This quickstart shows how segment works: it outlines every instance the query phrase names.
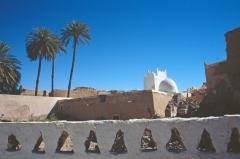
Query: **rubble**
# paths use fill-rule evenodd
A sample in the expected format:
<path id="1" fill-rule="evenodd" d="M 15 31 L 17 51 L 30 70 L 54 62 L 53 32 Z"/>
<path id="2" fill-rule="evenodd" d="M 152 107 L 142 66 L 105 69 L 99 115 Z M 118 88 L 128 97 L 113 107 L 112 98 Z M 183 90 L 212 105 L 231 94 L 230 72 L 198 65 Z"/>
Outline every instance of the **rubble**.
<path id="1" fill-rule="evenodd" d="M 197 112 L 200 107 L 200 105 L 202 101 L 207 94 L 207 89 L 205 85 L 201 86 L 203 87 L 197 88 L 192 88 L 187 91 L 187 93 L 181 93 L 175 94 L 170 102 L 169 101 L 167 108 L 166 106 L 165 115 L 167 117 L 190 117 L 197 116 Z M 184 95 L 187 94 L 187 96 Z"/>

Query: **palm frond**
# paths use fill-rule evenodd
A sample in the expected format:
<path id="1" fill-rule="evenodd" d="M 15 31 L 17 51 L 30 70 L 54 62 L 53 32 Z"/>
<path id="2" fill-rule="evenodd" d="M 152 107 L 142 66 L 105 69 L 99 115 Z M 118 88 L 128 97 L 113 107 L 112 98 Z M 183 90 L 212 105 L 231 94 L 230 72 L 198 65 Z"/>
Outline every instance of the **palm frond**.
<path id="1" fill-rule="evenodd" d="M 27 37 L 26 44 L 26 48 L 29 59 L 33 61 L 37 59 L 41 56 L 46 59 L 49 60 L 51 60 L 56 57 L 56 54 L 61 51 L 64 51 L 64 47 L 62 43 L 60 38 L 52 33 L 50 30 L 39 28 L 41 29 L 37 29 L 33 32 L 30 32 Z"/>
<path id="2" fill-rule="evenodd" d="M 1 89 L 6 88 L 12 88 L 16 86 L 20 81 L 21 78 L 20 69 L 21 62 L 14 56 L 9 54 L 10 48 L 5 44 L 6 43 L 0 42 L 0 92 L 4 91 Z"/>
<path id="3" fill-rule="evenodd" d="M 63 44 L 66 46 L 67 46 L 71 40 L 75 40 L 79 45 L 79 43 L 84 44 L 88 43 L 88 42 L 91 38 L 89 33 L 89 29 L 87 25 L 82 23 L 78 21 L 74 21 L 70 23 L 69 22 L 65 28 L 61 30 L 62 40 Z"/>

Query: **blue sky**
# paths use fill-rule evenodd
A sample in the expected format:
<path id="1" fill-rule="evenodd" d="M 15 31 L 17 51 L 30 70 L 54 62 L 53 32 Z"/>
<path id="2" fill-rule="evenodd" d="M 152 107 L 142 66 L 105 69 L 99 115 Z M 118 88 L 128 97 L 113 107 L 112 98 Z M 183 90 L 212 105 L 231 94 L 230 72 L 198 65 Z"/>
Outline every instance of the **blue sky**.
<path id="1" fill-rule="evenodd" d="M 224 33 L 240 26 L 240 0 L 0 0 L 0 40 L 9 44 L 12 49 L 11 53 L 18 57 L 22 62 L 22 66 L 21 70 L 22 76 L 21 84 L 26 88 L 34 89 L 37 72 L 37 62 L 30 62 L 26 55 L 25 42 L 27 33 L 38 27 L 50 28 L 55 34 L 60 34 L 60 29 L 73 20 L 79 20 L 87 24 L 90 28 L 90 32 L 92 39 L 87 46 L 79 46 L 77 50 L 77 57 L 73 79 L 72 88 L 79 86 L 85 86 L 92 87 L 103 90 L 118 89 L 122 90 L 143 89 L 143 78 L 147 70 L 166 69 L 169 77 L 175 80 L 180 90 L 184 90 L 193 86 L 199 86 L 205 81 L 204 62 L 209 63 L 213 63 L 220 60 L 225 59 L 225 40 Z M 71 44 L 67 50 L 67 54 L 60 55 L 56 61 L 55 88 L 63 89 L 67 89 L 72 57 L 72 49 Z M 40 83 L 39 88 L 42 89 L 50 90 L 51 80 L 51 62 L 44 62 L 42 68 Z"/>

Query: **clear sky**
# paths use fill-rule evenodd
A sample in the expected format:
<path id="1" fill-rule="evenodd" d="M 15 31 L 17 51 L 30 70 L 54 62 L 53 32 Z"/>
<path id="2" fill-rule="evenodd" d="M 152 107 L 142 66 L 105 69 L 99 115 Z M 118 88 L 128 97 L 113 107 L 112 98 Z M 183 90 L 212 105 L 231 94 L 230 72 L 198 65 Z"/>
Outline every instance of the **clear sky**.
<path id="1" fill-rule="evenodd" d="M 50 28 L 55 34 L 60 34 L 60 29 L 73 20 L 79 20 L 87 24 L 90 28 L 90 32 L 92 39 L 88 45 L 78 47 L 77 52 L 77 58 L 73 78 L 72 88 L 79 86 L 86 86 L 104 90 L 117 89 L 124 90 L 139 89 L 143 89 L 143 78 L 147 70 L 166 69 L 169 77 L 175 80 L 180 90 L 184 90 L 193 86 L 199 86 L 205 81 L 204 62 L 209 63 L 213 63 L 220 60 L 225 59 L 225 42 L 224 33 L 240 26 L 240 0 L 0 0 L 0 40 L 9 44 L 12 49 L 12 54 L 18 57 L 22 62 L 21 70 L 22 76 L 21 84 L 26 88 L 34 89 L 36 79 L 38 62 L 30 62 L 26 55 L 25 43 L 27 33 L 38 27 Z M 63 89 L 67 89 L 72 57 L 72 48 L 71 44 L 67 50 L 67 54 L 60 55 L 56 60 L 55 88 Z M 51 62 L 43 62 L 39 88 L 42 89 L 50 90 L 51 80 Z"/>

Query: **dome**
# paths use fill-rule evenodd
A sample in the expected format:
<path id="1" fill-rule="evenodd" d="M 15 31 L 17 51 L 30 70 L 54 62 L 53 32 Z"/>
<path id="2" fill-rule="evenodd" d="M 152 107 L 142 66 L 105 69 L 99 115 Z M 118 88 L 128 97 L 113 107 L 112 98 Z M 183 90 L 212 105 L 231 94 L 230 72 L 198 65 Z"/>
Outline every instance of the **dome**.
<path id="1" fill-rule="evenodd" d="M 171 79 L 168 78 L 164 80 L 160 83 L 159 87 L 159 91 L 173 93 L 178 93 L 178 89 L 176 84 L 175 81 L 174 81 Z"/>

